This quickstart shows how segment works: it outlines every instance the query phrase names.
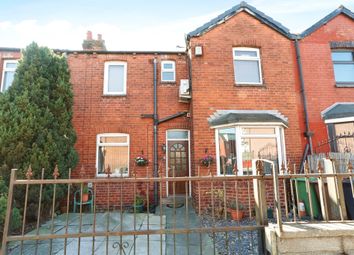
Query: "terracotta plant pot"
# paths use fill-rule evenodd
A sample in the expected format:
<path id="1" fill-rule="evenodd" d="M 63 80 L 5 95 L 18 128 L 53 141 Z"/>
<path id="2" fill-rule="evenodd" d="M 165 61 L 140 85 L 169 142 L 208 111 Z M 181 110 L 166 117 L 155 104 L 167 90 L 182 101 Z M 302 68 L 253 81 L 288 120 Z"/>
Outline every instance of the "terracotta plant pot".
<path id="1" fill-rule="evenodd" d="M 299 211 L 299 217 L 302 218 L 306 217 L 306 211 Z"/>
<path id="2" fill-rule="evenodd" d="M 61 213 L 67 213 L 68 212 L 67 207 L 66 205 L 62 205 L 64 206 L 60 206 L 60 209 Z"/>
<path id="3" fill-rule="evenodd" d="M 87 193 L 83 193 L 82 196 L 82 202 L 87 202 L 89 198 L 89 194 Z"/>
<path id="4" fill-rule="evenodd" d="M 243 219 L 244 213 L 242 210 L 229 209 L 229 210 L 232 220 L 236 220 L 238 221 L 242 219 Z"/>

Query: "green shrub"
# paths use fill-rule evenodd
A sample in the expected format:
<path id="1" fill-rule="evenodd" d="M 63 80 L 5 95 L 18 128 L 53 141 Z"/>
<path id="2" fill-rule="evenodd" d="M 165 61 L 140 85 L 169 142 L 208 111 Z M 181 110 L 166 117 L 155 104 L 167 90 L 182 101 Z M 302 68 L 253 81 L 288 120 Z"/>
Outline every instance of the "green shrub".
<path id="1" fill-rule="evenodd" d="M 7 201 L 8 200 L 7 193 L 7 188 L 3 180 L 0 179 L 0 232 L 3 232 L 3 229 L 6 215 Z M 16 229 L 20 227 L 22 223 L 22 217 L 19 209 L 15 207 L 13 207 L 11 220 L 10 224 L 11 229 Z"/>
<path id="2" fill-rule="evenodd" d="M 32 165 L 33 179 L 40 179 L 42 170 L 44 168 L 44 179 L 52 179 L 54 167 L 58 165 L 61 178 L 67 178 L 69 169 L 75 168 L 78 158 L 74 145 L 76 141 L 76 134 L 72 124 L 72 118 L 73 94 L 68 65 L 66 57 L 55 53 L 46 47 L 39 47 L 36 43 L 32 43 L 21 52 L 23 56 L 18 65 L 12 85 L 8 90 L 0 94 L 0 174 L 4 179 L 5 183 L 9 182 L 11 168 L 19 169 L 16 174 L 18 178 L 25 178 L 25 174 L 29 166 Z M 44 185 L 42 195 L 43 213 L 48 212 L 52 202 L 53 192 L 53 185 Z M 39 185 L 31 185 L 28 197 L 28 204 L 38 204 L 39 192 Z M 25 187 L 15 187 L 14 192 L 15 205 L 24 205 Z M 57 185 L 56 196 L 58 200 L 65 195 L 65 190 L 62 185 Z"/>

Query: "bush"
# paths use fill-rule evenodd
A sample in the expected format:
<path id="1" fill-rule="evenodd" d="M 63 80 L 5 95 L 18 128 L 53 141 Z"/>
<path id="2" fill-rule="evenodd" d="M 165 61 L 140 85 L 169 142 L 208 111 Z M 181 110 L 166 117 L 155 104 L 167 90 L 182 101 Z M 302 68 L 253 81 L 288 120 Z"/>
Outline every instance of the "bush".
<path id="1" fill-rule="evenodd" d="M 23 56 L 17 68 L 12 86 L 0 96 L 0 176 L 4 177 L 5 183 L 9 183 L 10 171 L 13 168 L 19 169 L 17 173 L 18 178 L 25 178 L 26 169 L 31 165 L 33 172 L 33 178 L 37 179 L 41 178 L 41 170 L 45 168 L 44 179 L 51 179 L 56 164 L 60 171 L 60 178 L 67 178 L 69 168 L 75 168 L 78 158 L 74 145 L 76 141 L 76 134 L 72 124 L 72 118 L 73 94 L 69 70 L 66 58 L 57 54 L 45 47 L 39 47 L 36 43 L 32 43 L 22 52 Z M 46 206 L 52 203 L 53 185 L 45 185 L 43 189 L 43 211 L 47 210 Z M 31 185 L 28 197 L 28 204 L 38 204 L 39 190 L 38 185 Z M 24 205 L 24 187 L 17 187 L 14 191 L 15 204 Z M 65 193 L 63 186 L 57 185 L 57 199 L 61 198 Z"/>
<path id="2" fill-rule="evenodd" d="M 0 233 L 4 232 L 3 231 L 4 224 L 6 215 L 7 201 L 8 197 L 7 196 L 7 188 L 3 180 L 0 180 Z M 19 209 L 15 207 L 13 207 L 11 221 L 11 226 L 10 224 L 11 229 L 16 229 L 20 227 L 22 223 L 22 217 Z"/>

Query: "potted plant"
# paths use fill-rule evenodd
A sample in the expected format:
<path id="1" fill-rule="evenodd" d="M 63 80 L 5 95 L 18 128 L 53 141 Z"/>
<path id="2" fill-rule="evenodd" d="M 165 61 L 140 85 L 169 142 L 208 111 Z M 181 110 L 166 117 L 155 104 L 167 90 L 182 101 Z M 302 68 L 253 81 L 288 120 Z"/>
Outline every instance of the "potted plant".
<path id="1" fill-rule="evenodd" d="M 244 210 L 243 212 L 244 207 L 243 207 L 242 203 L 241 203 L 237 201 L 232 201 L 228 206 L 228 210 L 230 214 L 232 219 L 235 220 L 240 220 L 242 219 L 244 215 Z"/>
<path id="2" fill-rule="evenodd" d="M 213 161 L 213 157 L 211 155 L 207 155 L 201 159 L 200 162 L 203 166 L 209 167 Z"/>
<path id="3" fill-rule="evenodd" d="M 89 199 L 89 188 L 85 185 L 84 187 L 83 185 L 82 192 L 82 202 L 84 203 L 88 201 Z"/>
<path id="4" fill-rule="evenodd" d="M 134 205 L 133 205 L 135 209 L 135 212 L 138 213 L 142 213 L 144 210 L 144 206 L 145 202 L 143 197 L 139 195 L 138 194 L 135 198 Z"/>
<path id="5" fill-rule="evenodd" d="M 144 155 L 140 155 L 135 158 L 135 162 L 137 166 L 146 166 L 148 163 L 148 161 L 147 157 L 146 159 Z"/>

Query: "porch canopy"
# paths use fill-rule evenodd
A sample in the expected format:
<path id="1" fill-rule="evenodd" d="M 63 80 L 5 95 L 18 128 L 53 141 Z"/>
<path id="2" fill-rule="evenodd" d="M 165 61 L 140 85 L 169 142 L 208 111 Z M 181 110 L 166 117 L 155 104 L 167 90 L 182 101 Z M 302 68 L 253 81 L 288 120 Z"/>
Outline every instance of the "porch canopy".
<path id="1" fill-rule="evenodd" d="M 347 102 L 349 103 L 343 102 L 339 103 L 336 103 L 326 109 L 321 113 L 323 120 L 327 121 L 329 120 L 347 118 L 354 118 L 354 103 L 352 102 Z"/>
<path id="2" fill-rule="evenodd" d="M 222 126 L 240 123 L 245 124 L 261 123 L 266 125 L 277 124 L 282 124 L 287 127 L 288 125 L 288 119 L 277 110 L 217 110 L 208 120 L 210 126 L 213 127 Z"/>

